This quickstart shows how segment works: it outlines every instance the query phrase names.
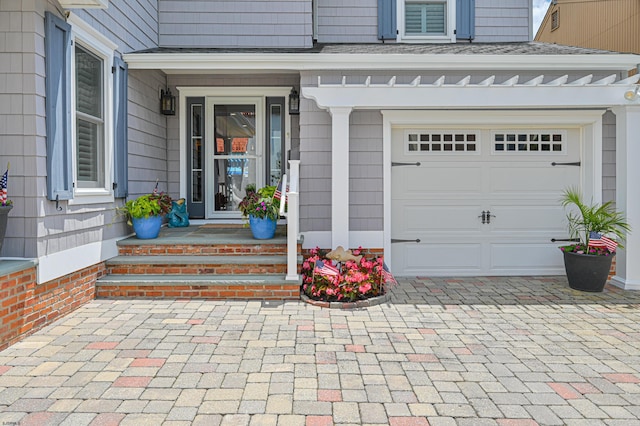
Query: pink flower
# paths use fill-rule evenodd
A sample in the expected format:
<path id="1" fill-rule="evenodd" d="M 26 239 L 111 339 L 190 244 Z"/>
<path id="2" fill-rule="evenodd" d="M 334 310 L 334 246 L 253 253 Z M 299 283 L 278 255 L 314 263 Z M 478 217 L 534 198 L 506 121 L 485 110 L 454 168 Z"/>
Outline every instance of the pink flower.
<path id="1" fill-rule="evenodd" d="M 370 283 L 366 283 L 364 284 L 359 286 L 359 288 L 358 288 L 361 294 L 364 294 L 371 290 L 371 285 Z"/>

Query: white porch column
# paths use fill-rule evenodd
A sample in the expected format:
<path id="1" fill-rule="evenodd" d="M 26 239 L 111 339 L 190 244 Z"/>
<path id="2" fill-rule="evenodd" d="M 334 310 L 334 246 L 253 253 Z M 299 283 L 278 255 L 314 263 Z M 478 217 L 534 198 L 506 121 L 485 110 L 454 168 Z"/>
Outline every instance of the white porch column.
<path id="1" fill-rule="evenodd" d="M 616 258 L 616 275 L 613 280 L 615 284 L 625 289 L 640 290 L 640 194 L 638 187 L 640 180 L 640 168 L 638 164 L 640 157 L 640 105 L 630 105 L 613 108 L 616 118 L 616 208 L 625 213 L 627 221 L 632 227 L 631 231 L 627 236 L 624 249 L 620 250 Z"/>
<path id="2" fill-rule="evenodd" d="M 334 249 L 338 246 L 342 246 L 346 249 L 350 248 L 349 243 L 349 118 L 352 108 L 350 107 L 335 107 L 329 109 L 332 119 L 332 182 L 331 186 L 332 190 L 331 223 L 331 248 Z"/>

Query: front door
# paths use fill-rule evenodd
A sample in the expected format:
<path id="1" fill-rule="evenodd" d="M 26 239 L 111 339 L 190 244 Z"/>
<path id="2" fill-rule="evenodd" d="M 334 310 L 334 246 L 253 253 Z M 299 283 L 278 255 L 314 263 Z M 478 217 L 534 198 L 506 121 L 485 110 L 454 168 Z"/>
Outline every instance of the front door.
<path id="1" fill-rule="evenodd" d="M 209 164 L 207 178 L 209 184 L 208 199 L 208 218 L 239 218 L 238 206 L 245 194 L 245 188 L 249 185 L 254 185 L 258 188 L 264 185 L 263 155 L 264 149 L 264 127 L 262 98 L 236 98 L 232 99 L 216 98 L 209 98 L 207 104 L 208 129 L 207 136 L 208 158 Z"/>
<path id="2" fill-rule="evenodd" d="M 287 136 L 286 98 L 274 90 L 270 90 L 269 95 L 225 96 L 186 96 L 186 144 L 186 190 L 187 208 L 192 219 L 241 219 L 238 205 L 244 196 L 247 185 L 254 185 L 259 188 L 265 185 L 276 185 L 285 172 L 287 151 L 290 141 Z"/>

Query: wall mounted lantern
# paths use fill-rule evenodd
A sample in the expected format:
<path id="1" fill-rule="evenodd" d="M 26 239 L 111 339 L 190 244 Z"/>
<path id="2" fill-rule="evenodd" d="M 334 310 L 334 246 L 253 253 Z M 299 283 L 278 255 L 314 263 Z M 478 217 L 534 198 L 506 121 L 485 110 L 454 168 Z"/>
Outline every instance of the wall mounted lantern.
<path id="1" fill-rule="evenodd" d="M 171 92 L 169 88 L 165 91 L 161 89 L 161 96 L 160 100 L 161 112 L 164 115 L 175 115 L 175 96 Z"/>
<path id="2" fill-rule="evenodd" d="M 626 92 L 625 92 L 624 96 L 626 100 L 631 101 L 633 101 L 637 99 L 640 95 L 640 86 L 636 86 L 635 90 L 630 90 Z"/>
<path id="3" fill-rule="evenodd" d="M 291 91 L 289 95 L 289 114 L 292 115 L 299 115 L 300 113 L 300 100 L 299 95 L 294 86 Z"/>

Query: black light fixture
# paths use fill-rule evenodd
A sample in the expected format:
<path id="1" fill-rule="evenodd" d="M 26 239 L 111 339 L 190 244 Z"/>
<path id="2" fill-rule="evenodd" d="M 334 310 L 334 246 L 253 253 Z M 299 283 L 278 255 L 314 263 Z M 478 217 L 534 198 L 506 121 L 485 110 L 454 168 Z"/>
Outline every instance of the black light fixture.
<path id="1" fill-rule="evenodd" d="M 289 95 L 289 114 L 292 115 L 299 115 L 300 113 L 300 100 L 299 95 L 295 88 L 296 87 L 293 87 Z"/>
<path id="2" fill-rule="evenodd" d="M 164 115 L 175 115 L 175 97 L 167 86 L 167 91 L 161 90 L 161 96 L 160 101 L 161 113 Z"/>

